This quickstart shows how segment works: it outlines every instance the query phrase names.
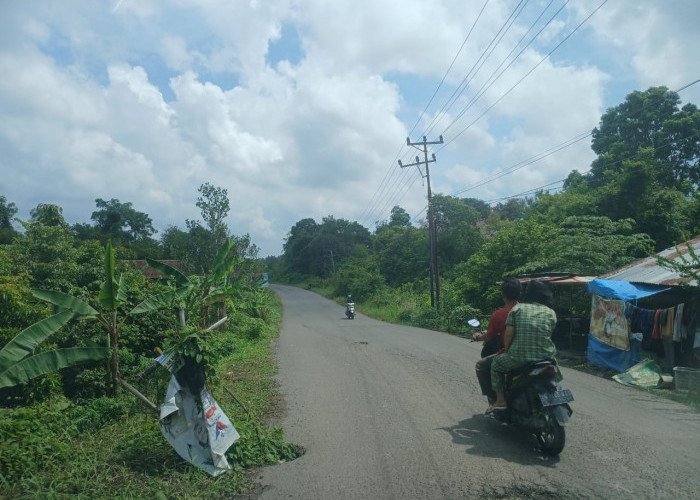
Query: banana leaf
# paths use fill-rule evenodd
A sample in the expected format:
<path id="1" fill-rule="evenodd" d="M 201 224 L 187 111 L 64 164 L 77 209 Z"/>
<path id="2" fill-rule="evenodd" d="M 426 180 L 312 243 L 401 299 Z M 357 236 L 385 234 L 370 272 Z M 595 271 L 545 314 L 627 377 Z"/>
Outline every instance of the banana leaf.
<path id="1" fill-rule="evenodd" d="M 176 290 L 171 290 L 155 296 L 147 298 L 132 309 L 128 314 L 141 314 L 164 307 L 169 307 L 189 292 L 189 288 L 180 288 Z"/>
<path id="2" fill-rule="evenodd" d="M 107 243 L 105 254 L 105 269 L 104 282 L 99 293 L 99 302 L 106 310 L 113 311 L 117 310 L 126 299 L 125 293 L 122 289 L 122 279 L 117 283 L 114 277 L 115 262 L 113 249 L 111 243 Z"/>
<path id="3" fill-rule="evenodd" d="M 73 310 L 64 310 L 50 317 L 40 321 L 30 326 L 22 331 L 18 334 L 0 350 L 0 372 L 6 371 L 13 365 L 33 352 L 38 345 L 68 322 L 74 315 Z"/>
<path id="4" fill-rule="evenodd" d="M 74 312 L 79 318 L 92 317 L 96 317 L 99 313 L 88 304 L 80 299 L 64 293 L 55 291 L 39 290 L 32 290 L 32 294 L 39 299 L 44 300 L 57 306 L 62 309 L 68 309 Z"/>
<path id="5" fill-rule="evenodd" d="M 25 359 L 0 372 L 0 388 L 9 387 L 24 383 L 30 379 L 56 371 L 63 368 L 90 361 L 98 361 L 104 359 L 110 354 L 111 350 L 105 347 L 84 347 L 80 348 L 71 348 L 54 350 L 38 354 Z"/>

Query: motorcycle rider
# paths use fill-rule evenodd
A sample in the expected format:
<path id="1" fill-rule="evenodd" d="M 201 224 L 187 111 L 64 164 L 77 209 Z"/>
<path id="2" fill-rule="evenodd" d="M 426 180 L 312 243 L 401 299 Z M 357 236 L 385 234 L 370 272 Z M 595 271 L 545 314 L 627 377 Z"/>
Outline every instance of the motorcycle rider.
<path id="1" fill-rule="evenodd" d="M 346 300 L 346 315 L 348 315 L 350 310 L 350 306 L 355 304 L 354 303 L 354 302 L 351 295 L 349 294 L 348 293 Z"/>
<path id="2" fill-rule="evenodd" d="M 487 396 L 490 405 L 496 400 L 495 394 L 492 389 L 491 378 L 491 365 L 494 357 L 503 351 L 503 337 L 506 325 L 506 319 L 513 306 L 517 304 L 520 294 L 521 286 L 519 281 L 514 278 L 508 278 L 501 284 L 501 295 L 505 306 L 493 312 L 489 320 L 486 332 L 476 332 L 473 336 L 473 341 L 482 341 L 484 344 L 481 353 L 482 359 L 476 363 L 476 375 L 482 391 L 482 394 Z"/>
<path id="3" fill-rule="evenodd" d="M 530 281 L 527 286 L 523 300 L 512 308 L 506 320 L 506 327 L 504 337 L 504 352 L 494 357 L 491 363 L 491 376 L 492 388 L 496 395 L 495 401 L 487 408 L 486 413 L 507 408 L 504 394 L 505 378 L 507 372 L 525 365 L 530 362 L 545 359 L 555 359 L 556 349 L 551 339 L 556 323 L 556 314 L 553 309 L 553 299 L 551 291 L 547 285 L 540 281 Z"/>

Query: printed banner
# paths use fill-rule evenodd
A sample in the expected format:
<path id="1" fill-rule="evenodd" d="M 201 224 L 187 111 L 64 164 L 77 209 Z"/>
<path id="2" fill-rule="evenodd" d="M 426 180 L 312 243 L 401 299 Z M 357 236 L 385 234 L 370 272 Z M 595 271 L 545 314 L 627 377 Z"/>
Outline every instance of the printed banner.
<path id="1" fill-rule="evenodd" d="M 605 299 L 597 295 L 592 295 L 592 301 L 590 333 L 600 341 L 610 346 L 620 350 L 629 351 L 630 347 L 629 340 L 629 320 L 624 316 L 625 302 L 621 300 L 615 300 Z"/>
<path id="2" fill-rule="evenodd" d="M 181 387 L 173 375 L 170 381 L 165 403 L 160 408 L 160 424 L 161 432 L 171 445 L 183 459 L 202 469 L 211 475 L 216 476 L 230 469 L 225 454 L 228 449 L 239 437 L 239 433 L 211 395 L 205 385 L 198 396 L 199 405 L 194 396 L 186 387 Z"/>

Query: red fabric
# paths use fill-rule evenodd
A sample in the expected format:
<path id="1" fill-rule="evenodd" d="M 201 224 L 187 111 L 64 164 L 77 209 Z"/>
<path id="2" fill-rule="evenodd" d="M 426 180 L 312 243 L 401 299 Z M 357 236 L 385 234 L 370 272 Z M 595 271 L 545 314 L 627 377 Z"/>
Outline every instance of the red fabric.
<path id="1" fill-rule="evenodd" d="M 499 337 L 501 346 L 501 347 L 496 354 L 504 353 L 503 340 L 506 324 L 506 320 L 510 311 L 515 304 L 510 304 L 493 312 L 489 321 L 486 333 L 487 337 Z"/>
<path id="2" fill-rule="evenodd" d="M 654 318 L 654 322 L 652 334 L 652 339 L 661 339 L 659 320 L 660 315 L 661 311 L 660 310 L 656 310 Z"/>

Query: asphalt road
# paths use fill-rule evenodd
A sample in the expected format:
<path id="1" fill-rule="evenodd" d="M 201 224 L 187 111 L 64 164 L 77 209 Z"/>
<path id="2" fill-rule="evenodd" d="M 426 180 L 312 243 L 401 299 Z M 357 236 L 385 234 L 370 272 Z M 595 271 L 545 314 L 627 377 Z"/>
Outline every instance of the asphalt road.
<path id="1" fill-rule="evenodd" d="M 585 373 L 563 368 L 564 386 L 574 393 L 572 421 L 566 427 L 567 443 L 561 455 L 551 460 L 539 454 L 530 438 L 483 415 L 486 404 L 475 379 L 474 366 L 479 357 L 480 345 L 458 336 L 379 322 L 358 313 L 355 320 L 345 319 L 344 308 L 311 292 L 286 286 L 272 286 L 284 303 L 283 325 L 277 346 L 280 388 L 286 407 L 281 421 L 286 439 L 303 446 L 307 453 L 296 460 L 260 470 L 261 499 L 429 499 L 452 498 L 551 499 L 696 499 L 700 498 L 700 414 L 688 407 Z"/>

